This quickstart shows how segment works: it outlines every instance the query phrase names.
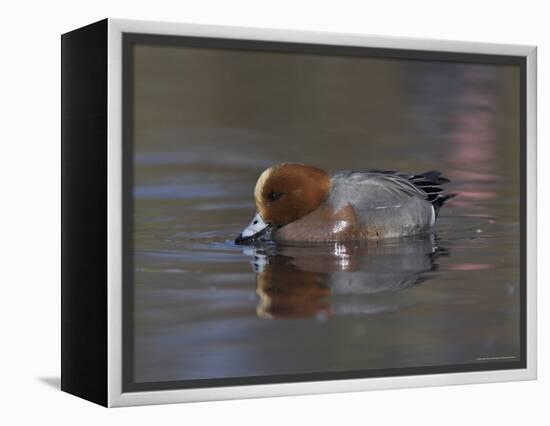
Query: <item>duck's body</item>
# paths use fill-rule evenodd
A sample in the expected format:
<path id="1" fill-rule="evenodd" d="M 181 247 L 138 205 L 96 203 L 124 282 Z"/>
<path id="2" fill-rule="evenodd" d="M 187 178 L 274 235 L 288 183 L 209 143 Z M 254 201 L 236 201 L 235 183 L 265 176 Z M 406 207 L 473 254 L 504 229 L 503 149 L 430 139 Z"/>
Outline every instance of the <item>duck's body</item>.
<path id="1" fill-rule="evenodd" d="M 449 181 L 436 171 L 415 175 L 390 171 L 344 171 L 329 175 L 319 169 L 309 166 L 293 164 L 284 164 L 267 169 L 260 177 L 256 186 L 255 194 L 258 213 L 255 218 L 239 237 L 236 242 L 245 242 L 261 235 L 268 236 L 275 241 L 304 242 L 363 240 L 399 237 L 421 233 L 434 226 L 440 207 L 455 194 L 444 194 L 441 185 Z"/>

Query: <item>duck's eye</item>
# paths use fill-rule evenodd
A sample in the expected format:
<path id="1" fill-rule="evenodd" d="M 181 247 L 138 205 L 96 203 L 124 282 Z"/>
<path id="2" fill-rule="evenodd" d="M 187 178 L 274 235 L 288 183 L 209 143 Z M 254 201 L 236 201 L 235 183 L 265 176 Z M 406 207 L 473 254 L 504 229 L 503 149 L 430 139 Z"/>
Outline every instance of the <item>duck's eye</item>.
<path id="1" fill-rule="evenodd" d="M 282 194 L 278 192 L 273 191 L 269 193 L 267 197 L 269 201 L 276 201 L 280 199 L 282 195 Z"/>

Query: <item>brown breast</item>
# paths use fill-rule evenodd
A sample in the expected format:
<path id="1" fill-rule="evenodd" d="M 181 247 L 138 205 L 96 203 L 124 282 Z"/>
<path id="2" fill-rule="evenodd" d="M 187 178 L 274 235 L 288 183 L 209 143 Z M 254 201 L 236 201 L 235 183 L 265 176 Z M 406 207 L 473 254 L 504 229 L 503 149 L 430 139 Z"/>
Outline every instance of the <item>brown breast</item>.
<path id="1" fill-rule="evenodd" d="M 277 241 L 298 242 L 315 242 L 338 241 L 370 239 L 374 239 L 382 237 L 382 230 L 371 229 L 361 224 L 358 219 L 353 207 L 349 205 L 337 211 L 328 205 L 324 204 L 313 212 L 289 224 L 274 232 L 273 239 Z"/>

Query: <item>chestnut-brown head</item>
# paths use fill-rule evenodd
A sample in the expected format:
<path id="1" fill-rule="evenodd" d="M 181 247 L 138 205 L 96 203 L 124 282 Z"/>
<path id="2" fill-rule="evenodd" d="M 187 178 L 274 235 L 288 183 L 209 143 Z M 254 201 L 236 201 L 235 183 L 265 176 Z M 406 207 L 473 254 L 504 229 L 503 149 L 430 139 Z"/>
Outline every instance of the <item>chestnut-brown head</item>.
<path id="1" fill-rule="evenodd" d="M 283 163 L 283 164 L 271 167 L 263 172 L 257 181 L 254 194 L 257 210 L 264 221 L 280 227 L 292 222 L 308 214 L 317 208 L 328 197 L 330 190 L 330 177 L 326 172 L 316 167 L 300 164 Z"/>
<path id="2" fill-rule="evenodd" d="M 237 240 L 239 242 L 252 239 L 270 227 L 281 227 L 295 221 L 317 209 L 329 196 L 331 183 L 330 176 L 322 169 L 302 164 L 283 163 L 269 168 L 262 173 L 257 181 L 254 193 L 257 210 L 257 214 L 247 228 L 245 228 Z"/>

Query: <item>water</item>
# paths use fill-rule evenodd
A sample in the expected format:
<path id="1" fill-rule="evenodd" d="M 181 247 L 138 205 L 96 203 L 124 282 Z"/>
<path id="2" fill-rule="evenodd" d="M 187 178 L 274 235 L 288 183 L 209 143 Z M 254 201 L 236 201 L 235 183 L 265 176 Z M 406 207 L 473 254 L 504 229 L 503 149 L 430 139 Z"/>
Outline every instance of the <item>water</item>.
<path id="1" fill-rule="evenodd" d="M 140 47 L 136 51 L 135 234 L 134 381 L 147 382 L 422 366 L 481 363 L 487 358 L 519 359 L 519 138 L 518 71 L 513 67 L 331 58 L 321 67 L 312 57 L 295 57 L 292 63 L 275 53 L 278 66 L 270 75 L 269 54 L 242 52 L 241 62 L 196 49 Z M 297 245 L 234 246 L 233 240 L 254 214 L 253 193 L 254 182 L 265 167 L 284 161 L 305 162 L 333 172 L 338 170 L 380 168 L 416 172 L 438 169 L 452 180 L 447 189 L 460 195 L 444 206 L 433 232 L 396 240 Z M 177 71 L 191 60 L 208 62 L 209 54 L 223 62 L 225 73 L 192 71 L 192 83 Z M 247 65 L 262 64 L 267 81 L 279 89 L 269 98 L 260 97 L 260 86 L 247 80 Z M 286 84 L 295 90 L 307 83 L 295 69 L 313 70 L 328 94 L 315 92 L 315 81 L 291 103 Z M 358 71 L 347 79 L 335 79 L 332 67 Z M 223 104 L 209 88 L 213 82 L 227 91 Z M 289 67 L 294 71 L 284 77 L 278 75 Z M 358 80 L 364 70 L 371 78 Z M 230 74 L 231 67 L 237 67 L 241 73 Z M 147 89 L 153 80 L 155 92 Z"/>

